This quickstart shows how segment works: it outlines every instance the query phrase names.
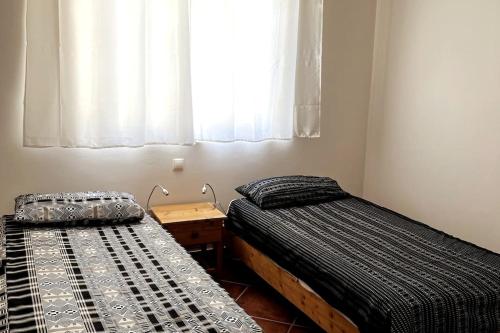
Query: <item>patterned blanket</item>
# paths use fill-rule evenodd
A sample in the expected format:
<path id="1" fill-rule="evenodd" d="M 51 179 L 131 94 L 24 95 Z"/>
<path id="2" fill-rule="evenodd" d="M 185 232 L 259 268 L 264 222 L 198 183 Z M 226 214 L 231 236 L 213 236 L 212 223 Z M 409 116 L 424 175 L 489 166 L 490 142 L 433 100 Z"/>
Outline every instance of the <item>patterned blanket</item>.
<path id="1" fill-rule="evenodd" d="M 7 309 L 6 292 L 5 269 L 5 225 L 3 217 L 0 220 L 0 333 L 3 333 L 7 331 Z"/>
<path id="2" fill-rule="evenodd" d="M 358 198 L 350 198 L 321 204 L 291 208 L 262 210 L 246 199 L 234 200 L 229 209 L 226 227 L 266 254 L 283 267 L 307 283 L 333 306 L 345 313 L 365 332 L 460 332 L 464 333 L 495 332 L 500 331 L 500 255 L 467 243 L 430 227 Z"/>
<path id="3" fill-rule="evenodd" d="M 7 261 L 6 265 L 8 316 L 8 332 L 185 332 L 261 332 L 260 328 L 192 258 L 179 244 L 150 217 L 146 216 L 142 223 L 86 227 L 24 227 L 8 219 L 6 223 Z M 3 308 L 0 297 L 0 317 Z"/>

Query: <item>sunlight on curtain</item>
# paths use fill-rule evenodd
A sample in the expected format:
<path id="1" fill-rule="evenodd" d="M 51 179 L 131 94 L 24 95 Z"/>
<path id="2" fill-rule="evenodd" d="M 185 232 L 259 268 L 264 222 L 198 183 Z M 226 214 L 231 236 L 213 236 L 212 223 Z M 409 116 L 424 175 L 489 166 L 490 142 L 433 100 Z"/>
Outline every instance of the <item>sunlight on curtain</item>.
<path id="1" fill-rule="evenodd" d="M 207 0 L 192 0 L 192 24 L 191 28 L 192 48 L 192 81 L 196 140 L 218 140 L 223 141 L 244 140 L 255 141 L 272 138 L 281 139 L 288 139 L 293 137 L 293 118 L 294 88 L 297 45 L 298 1 L 262 0 L 247 1 Z"/>
<path id="2" fill-rule="evenodd" d="M 295 136 L 319 137 L 320 99 L 322 0 L 108 0 L 36 1 L 28 0 L 26 23 L 27 53 L 24 143 L 29 146 L 101 147 L 118 146 L 138 146 L 157 143 L 172 144 L 191 144 L 198 140 L 215 141 L 289 139 Z"/>
<path id="3" fill-rule="evenodd" d="M 27 16 L 27 55 L 25 121 L 25 144 L 29 146 L 61 146 L 80 147 L 138 146 L 155 143 L 194 144 L 192 117 L 189 54 L 189 6 L 186 0 L 151 0 L 147 1 L 127 0 L 73 0 L 69 1 L 28 1 Z"/>

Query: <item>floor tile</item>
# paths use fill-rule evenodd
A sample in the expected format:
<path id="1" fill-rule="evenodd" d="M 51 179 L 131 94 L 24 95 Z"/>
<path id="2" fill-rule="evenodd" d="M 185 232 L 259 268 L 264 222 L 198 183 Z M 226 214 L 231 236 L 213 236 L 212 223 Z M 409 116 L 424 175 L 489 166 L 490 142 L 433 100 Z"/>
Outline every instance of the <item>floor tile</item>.
<path id="1" fill-rule="evenodd" d="M 297 309 L 297 310 L 299 313 L 299 314 L 296 320 L 295 325 L 300 326 L 309 327 L 313 327 L 317 325 L 308 317 Z"/>
<path id="2" fill-rule="evenodd" d="M 241 261 L 235 260 L 225 260 L 224 263 L 222 273 L 218 278 L 219 280 L 223 280 L 245 284 L 247 285 L 257 283 L 264 283 L 260 279 L 257 274 L 244 265 Z"/>
<path id="3" fill-rule="evenodd" d="M 227 255 L 227 250 L 223 260 L 223 269 L 220 275 L 213 270 L 208 270 L 208 273 L 211 274 L 214 279 L 221 282 L 222 280 L 239 283 L 247 285 L 254 283 L 261 283 L 263 282 L 257 274 L 250 269 L 239 260 Z M 215 254 L 212 248 L 206 251 L 202 251 L 196 248 L 190 249 L 191 256 L 205 269 L 216 267 Z"/>
<path id="4" fill-rule="evenodd" d="M 243 292 L 247 287 L 247 286 L 230 282 L 224 281 L 220 281 L 219 283 L 227 292 L 231 297 L 232 298 L 236 300 Z"/>
<path id="5" fill-rule="evenodd" d="M 271 321 L 263 319 L 257 318 L 253 318 L 262 329 L 264 333 L 287 333 L 289 329 L 290 325 L 291 324 L 285 324 Z"/>
<path id="6" fill-rule="evenodd" d="M 300 312 L 294 323 L 294 329 L 296 329 L 292 332 L 299 333 L 305 332 L 309 333 L 324 332 L 318 325 L 299 310 L 296 310 Z"/>
<path id="7" fill-rule="evenodd" d="M 316 327 L 309 328 L 309 327 L 294 326 L 290 329 L 289 333 L 324 333 L 324 330 L 316 326 Z"/>
<path id="8" fill-rule="evenodd" d="M 295 308 L 279 294 L 268 286 L 264 285 L 252 285 L 244 293 L 237 302 L 249 315 L 272 320 L 288 323 L 292 323 L 296 316 Z"/>

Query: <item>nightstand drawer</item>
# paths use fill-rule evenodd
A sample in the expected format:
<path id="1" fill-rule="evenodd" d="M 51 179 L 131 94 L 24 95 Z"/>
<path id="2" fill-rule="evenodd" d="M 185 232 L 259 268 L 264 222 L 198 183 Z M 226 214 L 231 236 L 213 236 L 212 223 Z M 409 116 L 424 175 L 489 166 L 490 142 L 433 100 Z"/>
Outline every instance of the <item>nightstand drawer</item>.
<path id="1" fill-rule="evenodd" d="M 223 220 L 208 220 L 210 221 L 183 222 L 185 223 L 167 225 L 166 228 L 174 237 L 176 241 L 183 245 L 189 245 L 202 244 L 214 242 L 220 242 L 222 239 L 222 228 Z"/>

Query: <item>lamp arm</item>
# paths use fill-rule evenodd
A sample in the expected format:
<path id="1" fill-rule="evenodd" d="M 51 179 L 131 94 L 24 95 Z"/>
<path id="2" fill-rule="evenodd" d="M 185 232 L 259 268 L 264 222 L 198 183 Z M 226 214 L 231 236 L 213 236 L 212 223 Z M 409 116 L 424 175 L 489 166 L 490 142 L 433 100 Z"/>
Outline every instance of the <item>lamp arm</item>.
<path id="1" fill-rule="evenodd" d="M 217 207 L 217 201 L 214 189 L 213 188 L 209 183 L 206 183 L 206 185 L 210 188 L 213 195 L 214 201 L 214 207 Z"/>
<path id="2" fill-rule="evenodd" d="M 164 194 L 164 195 L 168 195 L 168 190 L 167 190 L 162 186 L 158 184 L 156 184 L 151 191 L 151 192 L 148 198 L 147 203 L 147 212 L 149 212 L 149 207 L 150 209 L 149 203 L 150 205 L 150 200 L 156 188 L 161 188 L 161 189 Z"/>

